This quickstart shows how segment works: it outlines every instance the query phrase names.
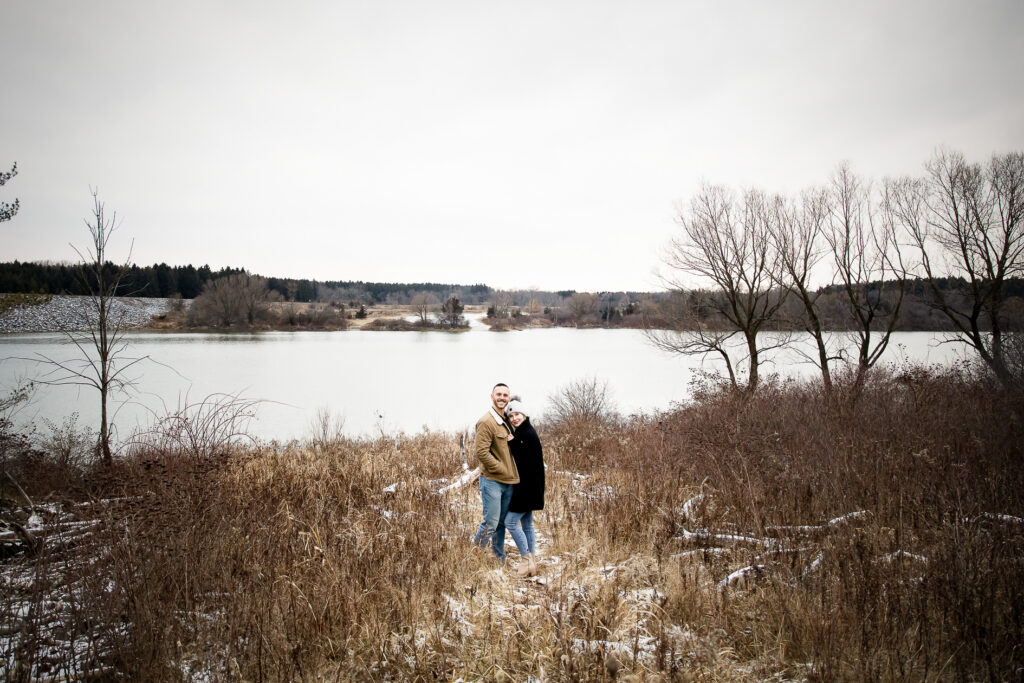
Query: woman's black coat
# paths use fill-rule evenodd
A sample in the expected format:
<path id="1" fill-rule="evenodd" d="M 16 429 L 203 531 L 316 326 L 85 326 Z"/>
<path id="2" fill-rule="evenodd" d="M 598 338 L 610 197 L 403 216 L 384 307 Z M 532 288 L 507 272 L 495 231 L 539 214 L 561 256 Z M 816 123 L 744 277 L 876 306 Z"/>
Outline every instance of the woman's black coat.
<path id="1" fill-rule="evenodd" d="M 514 485 L 512 498 L 508 510 L 515 512 L 523 512 L 543 509 L 544 505 L 545 476 L 542 447 L 538 436 L 527 417 L 522 424 L 514 430 L 514 438 L 508 444 L 519 473 L 520 483 Z"/>

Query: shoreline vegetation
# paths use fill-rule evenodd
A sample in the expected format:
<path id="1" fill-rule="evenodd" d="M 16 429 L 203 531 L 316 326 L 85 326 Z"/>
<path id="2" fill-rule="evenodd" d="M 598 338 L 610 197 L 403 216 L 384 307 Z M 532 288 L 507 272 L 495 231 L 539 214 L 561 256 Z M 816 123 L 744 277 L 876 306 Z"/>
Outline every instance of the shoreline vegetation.
<path id="1" fill-rule="evenodd" d="M 219 322 L 190 315 L 194 301 L 175 298 L 118 297 L 129 312 L 125 317 L 127 327 L 147 331 L 198 332 L 239 332 L 321 330 L 436 331 L 459 332 L 470 328 L 465 316 L 472 316 L 492 331 L 510 331 L 549 327 L 641 329 L 673 329 L 678 322 L 666 322 L 662 311 L 671 311 L 680 304 L 679 297 L 663 293 L 641 302 L 637 301 L 629 312 L 602 314 L 598 311 L 599 296 L 593 294 L 592 308 L 574 312 L 567 306 L 537 308 L 531 314 L 526 307 L 511 306 L 496 313 L 494 303 L 464 305 L 457 325 L 443 324 L 437 306 L 425 311 L 422 305 L 386 303 L 354 306 L 324 302 L 267 301 L 254 308 L 251 322 L 243 315 L 228 315 Z M 0 295 L 0 334 L 27 332 L 56 332 L 69 327 L 87 327 L 83 312 L 75 310 L 77 301 L 86 307 L 88 296 L 8 293 Z M 895 330 L 952 332 L 951 326 L 922 304 L 920 310 L 907 303 Z M 799 315 L 782 316 L 765 330 L 791 331 L 804 329 Z M 839 314 L 826 318 L 829 330 L 839 333 L 853 328 Z M 1017 295 L 1011 299 L 1010 315 L 1024 324 L 1024 299 Z M 715 329 L 721 323 L 710 317 L 699 322 L 706 328 Z M 886 321 L 882 316 L 876 324 L 881 327 Z M 627 311 L 630 304 L 623 304 L 621 311 Z"/>
<path id="2" fill-rule="evenodd" d="M 755 393 L 736 392 L 709 379 L 699 382 L 692 402 L 652 416 L 621 417 L 588 399 L 586 382 L 563 389 L 541 432 L 549 474 L 548 506 L 537 518 L 541 575 L 524 581 L 470 543 L 480 514 L 478 494 L 455 434 L 432 431 L 347 439 L 326 414 L 305 440 L 288 443 L 252 441 L 236 420 L 240 407 L 226 402 L 127 443 L 109 466 L 88 454 L 93 440 L 66 426 L 47 435 L 12 434 L 0 419 L 0 500 L 9 531 L 0 532 L 0 679 L 297 680 L 1011 680 L 1024 666 L 1019 637 L 1024 611 L 1024 444 L 1020 437 L 1024 395 L 977 369 L 908 368 L 838 376 L 830 393 L 817 381 L 763 381 Z"/>
<path id="3" fill-rule="evenodd" d="M 496 331 L 541 327 L 616 328 L 710 332 L 712 336 L 737 330 L 727 292 L 720 289 L 671 289 L 655 292 L 597 292 L 494 289 L 484 284 L 462 285 L 432 283 L 380 283 L 263 277 L 234 267 L 213 271 L 209 266 L 119 265 L 106 263 L 100 271 L 119 274 L 115 297 L 136 302 L 165 302 L 163 310 L 155 311 L 150 329 L 183 331 L 338 330 L 353 329 L 419 331 L 432 330 L 459 331 L 467 326 L 465 315 L 479 316 L 480 322 Z M 761 330 L 794 330 L 861 331 L 867 324 L 872 330 L 960 332 L 956 310 L 970 308 L 969 292 L 985 286 L 956 277 L 912 277 L 904 272 L 899 279 L 832 284 L 812 290 L 789 291 L 780 271 L 778 284 L 766 284 L 764 294 L 779 300 L 779 307 L 757 324 Z M 89 295 L 88 264 L 13 262 L 0 263 L 0 293 L 0 332 L 10 309 L 50 299 Z M 1009 276 L 999 281 L 1001 328 L 1008 330 L 1024 329 L 1024 278 Z M 990 316 L 981 315 L 977 322 L 982 331 L 991 327 Z M 806 300 L 814 301 L 809 314 Z"/>

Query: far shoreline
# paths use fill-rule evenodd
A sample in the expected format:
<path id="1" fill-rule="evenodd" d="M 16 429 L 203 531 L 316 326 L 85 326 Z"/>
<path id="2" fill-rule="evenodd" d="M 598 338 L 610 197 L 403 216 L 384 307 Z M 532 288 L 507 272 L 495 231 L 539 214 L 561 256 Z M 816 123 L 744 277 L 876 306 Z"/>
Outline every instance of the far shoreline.
<path id="1" fill-rule="evenodd" d="M 355 331 L 378 332 L 435 332 L 455 334 L 473 331 L 506 332 L 556 328 L 585 330 L 596 329 L 666 330 L 656 325 L 646 329 L 640 316 L 629 316 L 636 319 L 609 325 L 590 321 L 580 324 L 564 321 L 553 321 L 547 316 L 526 314 L 505 318 L 487 318 L 487 304 L 466 305 L 463 314 L 468 326 L 453 329 L 420 322 L 417 307 L 401 304 L 376 304 L 365 308 L 363 317 L 346 311 L 345 317 L 326 322 L 308 322 L 311 311 L 330 307 L 330 303 L 278 302 L 271 304 L 278 313 L 277 318 L 289 317 L 299 322 L 284 324 L 272 324 L 264 320 L 251 325 L 213 326 L 194 326 L 187 323 L 188 310 L 192 300 L 181 300 L 135 297 L 118 297 L 114 300 L 127 308 L 125 332 L 241 335 L 268 332 L 340 332 Z M 87 314 L 89 297 L 78 295 L 27 295 L 28 303 L 19 303 L 0 310 L 0 336 L 15 336 L 25 334 L 59 334 L 66 331 L 86 331 L 88 327 L 77 324 Z M 896 329 L 901 332 L 947 333 L 956 334 L 952 329 Z M 764 329 L 765 333 L 796 334 L 806 331 L 799 329 Z M 845 334 L 856 330 L 825 330 L 829 334 Z"/>

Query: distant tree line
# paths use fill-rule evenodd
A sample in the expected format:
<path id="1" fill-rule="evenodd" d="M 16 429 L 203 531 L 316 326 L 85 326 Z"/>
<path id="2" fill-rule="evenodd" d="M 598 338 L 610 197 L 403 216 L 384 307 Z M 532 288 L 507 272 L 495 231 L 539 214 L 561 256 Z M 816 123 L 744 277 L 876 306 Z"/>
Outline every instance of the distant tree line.
<path id="1" fill-rule="evenodd" d="M 701 328 L 723 332 L 729 331 L 731 324 L 721 312 L 727 303 L 721 292 L 713 289 L 679 289 L 659 292 L 616 291 L 588 292 L 569 290 L 550 292 L 535 290 L 494 290 L 487 304 L 487 321 L 491 326 L 512 327 L 526 323 L 527 319 L 545 318 L 551 325 L 579 327 L 612 327 L 672 329 L 678 326 L 681 331 L 690 332 Z M 908 278 L 903 284 L 905 291 L 898 311 L 890 304 L 888 292 L 900 286 L 900 282 L 874 280 L 859 284 L 865 300 L 877 303 L 874 317 L 869 323 L 870 328 L 877 331 L 890 322 L 895 331 L 955 331 L 955 325 L 937 309 L 937 298 L 930 281 L 918 278 Z M 844 285 L 830 284 L 808 291 L 815 302 L 814 312 L 823 331 L 842 332 L 856 329 L 860 323 L 848 305 L 848 293 Z M 785 296 L 776 314 L 764 322 L 764 331 L 787 331 L 806 330 L 811 323 L 807 310 L 797 296 Z M 1024 323 L 1024 278 L 1009 278 L 1003 282 L 1003 290 L 1010 303 L 1006 312 L 1008 318 Z M 938 292 L 953 296 L 969 286 L 963 277 L 941 277 L 934 280 Z"/>
<path id="2" fill-rule="evenodd" d="M 244 271 L 234 268 L 224 268 L 215 272 L 208 266 L 170 266 L 164 263 L 141 267 L 136 265 L 128 266 L 121 274 L 122 266 L 107 261 L 102 268 L 109 274 L 120 273 L 117 296 L 131 296 L 164 298 L 176 293 L 188 299 L 198 296 L 207 282 Z M 90 293 L 88 287 L 90 269 L 80 263 L 75 264 L 13 261 L 0 264 L 0 291 L 7 293 L 25 293 L 85 295 Z"/>
<path id="3" fill-rule="evenodd" d="M 485 303 L 491 296 L 491 287 L 481 284 L 467 286 L 435 283 L 381 283 L 357 281 L 323 281 L 268 277 L 264 280 L 268 289 L 279 294 L 283 300 L 301 302 L 343 302 L 351 305 L 392 303 L 409 305 L 418 293 L 433 293 L 442 301 L 455 293 L 464 304 Z M 192 265 L 176 266 L 161 263 L 148 266 L 130 265 L 119 282 L 117 296 L 128 296 L 162 298 L 178 295 L 185 299 L 195 299 L 209 282 L 245 273 L 246 269 L 229 267 L 213 270 L 207 265 L 196 267 Z M 12 261 L 0 263 L 0 292 L 11 293 L 62 294 L 83 295 L 88 293 L 86 268 L 81 264 Z M 104 267 L 111 275 L 121 267 L 108 262 Z"/>
<path id="4" fill-rule="evenodd" d="M 680 290 L 647 295 L 640 305 L 648 328 L 667 328 L 680 322 L 677 318 L 682 309 L 691 318 L 690 329 L 701 327 L 713 330 L 725 330 L 731 326 L 720 312 L 724 301 L 722 293 L 712 289 Z M 915 278 L 905 280 L 903 299 L 893 321 L 893 331 L 952 331 L 956 329 L 952 322 L 937 309 L 937 299 L 928 280 Z M 858 323 L 848 306 L 847 294 L 842 285 L 828 285 L 810 291 L 815 303 L 815 313 L 823 330 L 838 332 L 854 330 Z M 789 296 L 784 301 L 777 314 L 765 322 L 763 329 L 767 331 L 806 330 L 811 323 L 808 312 L 797 297 Z M 886 292 L 900 285 L 894 280 L 883 282 L 875 280 L 864 284 L 863 289 L 868 300 L 878 302 L 875 319 L 870 322 L 871 330 L 879 330 L 890 322 L 894 308 L 887 299 Z M 1011 304 L 1007 316 L 1024 324 L 1024 278 L 1014 278 L 1004 281 L 1004 289 Z M 939 292 L 952 295 L 968 286 L 965 278 L 937 278 L 936 286 Z"/>
<path id="5" fill-rule="evenodd" d="M 430 294 L 436 296 L 439 301 L 445 301 L 454 294 L 465 306 L 486 303 L 490 298 L 493 290 L 485 284 L 461 285 L 434 283 L 388 283 L 353 281 L 325 281 L 316 283 L 317 297 L 319 301 L 377 304 L 394 304 L 407 305 L 414 304 L 414 298 L 421 294 Z"/>

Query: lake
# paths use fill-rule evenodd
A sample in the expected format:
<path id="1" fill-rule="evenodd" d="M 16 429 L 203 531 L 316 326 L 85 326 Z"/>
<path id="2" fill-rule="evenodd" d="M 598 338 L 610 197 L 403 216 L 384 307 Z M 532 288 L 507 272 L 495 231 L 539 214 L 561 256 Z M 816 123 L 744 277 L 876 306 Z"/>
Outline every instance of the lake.
<path id="1" fill-rule="evenodd" d="M 127 357 L 149 356 L 131 371 L 137 389 L 127 401 L 120 397 L 115 421 L 120 437 L 187 400 L 193 402 L 213 393 L 236 394 L 261 401 L 249 431 L 258 437 L 284 439 L 309 437 L 316 412 L 323 408 L 344 419 L 344 431 L 351 435 L 418 431 L 423 427 L 452 431 L 469 430 L 488 405 L 490 389 L 497 382 L 507 383 L 541 421 L 548 408 L 548 396 L 569 382 L 586 377 L 606 382 L 611 398 L 621 413 L 660 411 L 689 397 L 691 380 L 702 367 L 701 358 L 673 355 L 654 348 L 638 330 L 554 328 L 495 333 L 476 324 L 465 333 L 357 331 L 329 332 L 266 332 L 249 334 L 169 333 L 130 333 Z M 19 334 L 0 337 L 0 386 L 6 394 L 18 379 L 39 377 L 41 370 L 35 363 L 20 359 L 41 354 L 56 358 L 72 358 L 74 350 L 57 334 Z M 41 425 L 43 417 L 57 423 L 77 410 L 80 424 L 92 427 L 98 422 L 98 393 L 90 388 L 40 386 L 31 404 L 18 413 L 16 423 Z M 938 343 L 946 336 L 925 331 L 894 334 L 884 362 L 950 363 L 962 354 L 956 345 Z M 763 369 L 789 376 L 815 376 L 818 370 L 791 351 L 785 351 Z M 719 366 L 710 357 L 702 366 L 709 370 Z"/>

